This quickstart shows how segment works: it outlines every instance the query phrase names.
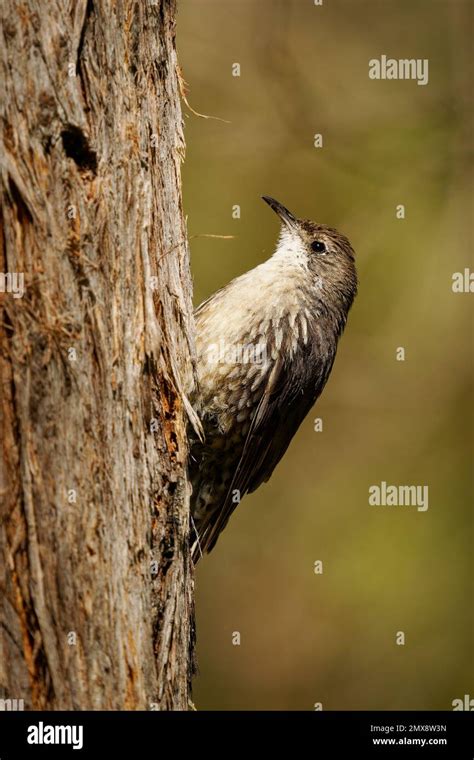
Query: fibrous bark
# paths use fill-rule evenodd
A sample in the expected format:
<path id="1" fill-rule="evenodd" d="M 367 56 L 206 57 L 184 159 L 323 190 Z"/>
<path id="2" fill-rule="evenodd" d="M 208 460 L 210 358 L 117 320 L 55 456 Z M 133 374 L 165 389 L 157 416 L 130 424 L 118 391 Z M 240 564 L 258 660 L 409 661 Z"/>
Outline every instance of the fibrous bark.
<path id="1" fill-rule="evenodd" d="M 25 707 L 40 709 L 188 709 L 192 654 L 192 573 L 188 549 L 189 488 L 186 473 L 186 408 L 191 415 L 185 392 L 191 388 L 193 359 L 191 288 L 180 192 L 180 163 L 184 151 L 175 46 L 175 0 L 4 1 L 2 5 L 1 76 L 1 145 L 0 287 L 0 385 L 1 463 L 0 580 L 1 584 L 0 681 L 4 697 L 25 700 Z M 11 292 L 13 280 L 5 275 L 24 275 L 23 297 Z"/>

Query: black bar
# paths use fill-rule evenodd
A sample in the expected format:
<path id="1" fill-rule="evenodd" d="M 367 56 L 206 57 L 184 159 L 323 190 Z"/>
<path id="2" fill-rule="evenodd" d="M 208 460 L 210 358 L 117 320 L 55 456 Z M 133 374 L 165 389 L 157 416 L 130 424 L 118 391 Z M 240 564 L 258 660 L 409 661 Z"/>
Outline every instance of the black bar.
<path id="1" fill-rule="evenodd" d="M 281 750 L 290 743 L 291 758 L 302 756 L 312 760 L 337 757 L 383 757 L 450 758 L 461 760 L 474 758 L 474 722 L 472 712 L 455 711 L 405 712 L 246 712 L 33 712 L 0 712 L 0 760 L 14 760 L 25 757 L 102 757 L 161 758 L 166 753 L 201 752 L 226 757 L 229 751 L 252 754 L 258 744 L 264 745 L 266 758 L 271 750 Z"/>

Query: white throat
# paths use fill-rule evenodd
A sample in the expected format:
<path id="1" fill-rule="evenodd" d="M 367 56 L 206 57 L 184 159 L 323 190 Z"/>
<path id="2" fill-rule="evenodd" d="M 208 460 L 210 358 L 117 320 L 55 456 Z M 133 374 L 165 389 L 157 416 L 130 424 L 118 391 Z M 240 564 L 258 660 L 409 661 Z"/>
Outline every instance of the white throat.
<path id="1" fill-rule="evenodd" d="M 279 238 L 277 242 L 277 246 L 272 258 L 281 261 L 287 261 L 307 269 L 307 255 L 304 244 L 298 234 L 289 230 L 286 226 L 282 226 Z"/>

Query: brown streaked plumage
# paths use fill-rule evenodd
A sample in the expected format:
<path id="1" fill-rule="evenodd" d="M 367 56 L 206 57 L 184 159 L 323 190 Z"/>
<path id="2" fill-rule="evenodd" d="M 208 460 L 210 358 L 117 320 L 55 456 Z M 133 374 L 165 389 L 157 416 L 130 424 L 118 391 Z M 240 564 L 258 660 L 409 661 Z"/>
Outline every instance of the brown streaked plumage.
<path id="1" fill-rule="evenodd" d="M 200 305 L 196 311 L 198 388 L 192 402 L 201 419 L 206 441 L 194 441 L 191 448 L 190 471 L 192 481 L 193 555 L 195 563 L 203 553 L 212 549 L 239 501 L 269 478 L 301 423 L 323 390 L 332 368 L 338 343 L 357 289 L 357 280 L 353 250 L 347 238 L 333 228 L 296 218 L 275 199 L 263 196 L 280 218 L 282 226 L 276 250 L 270 259 L 231 282 Z"/>

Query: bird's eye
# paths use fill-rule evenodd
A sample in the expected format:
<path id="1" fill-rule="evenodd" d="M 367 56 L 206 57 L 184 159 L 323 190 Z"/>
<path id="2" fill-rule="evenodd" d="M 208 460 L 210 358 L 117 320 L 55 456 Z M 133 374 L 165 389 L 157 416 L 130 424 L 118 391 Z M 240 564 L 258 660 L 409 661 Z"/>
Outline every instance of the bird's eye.
<path id="1" fill-rule="evenodd" d="M 316 240 L 311 243 L 311 248 L 314 252 L 321 253 L 325 252 L 326 250 L 326 246 L 325 246 L 324 242 L 323 242 L 319 240 Z"/>

